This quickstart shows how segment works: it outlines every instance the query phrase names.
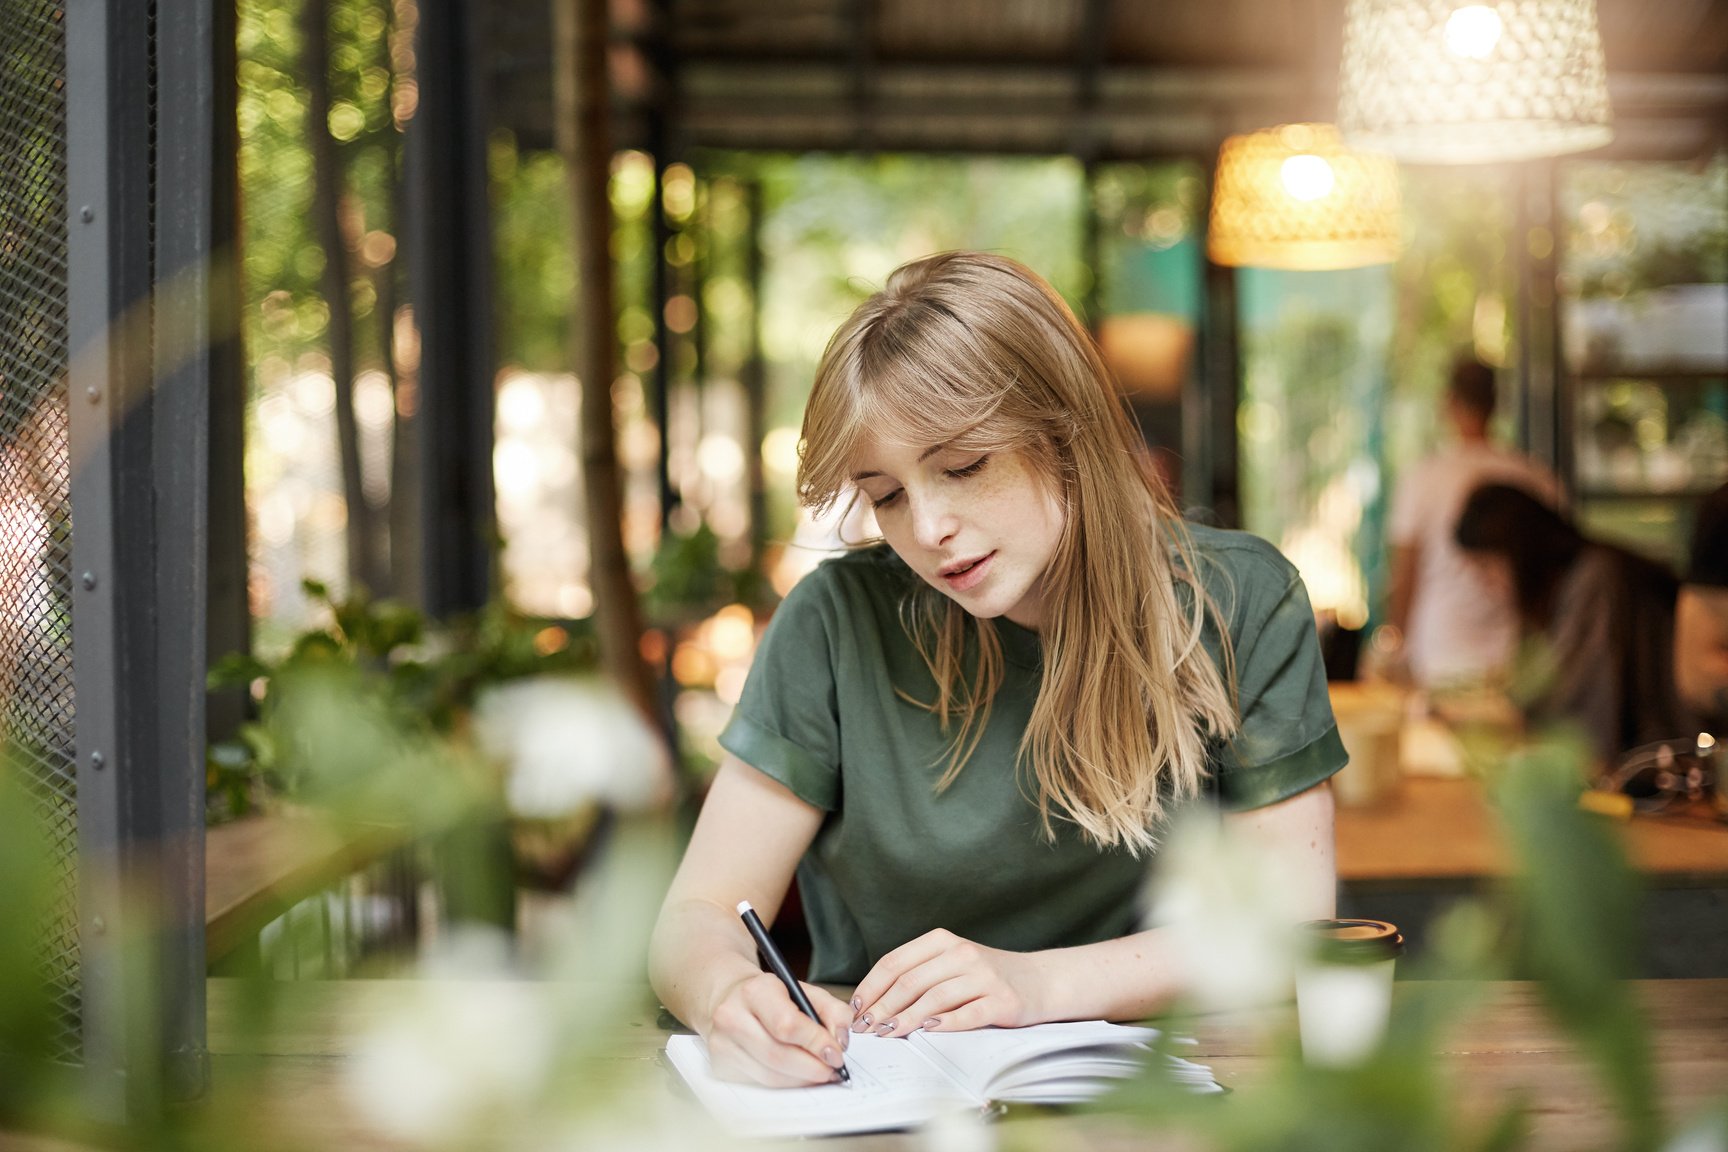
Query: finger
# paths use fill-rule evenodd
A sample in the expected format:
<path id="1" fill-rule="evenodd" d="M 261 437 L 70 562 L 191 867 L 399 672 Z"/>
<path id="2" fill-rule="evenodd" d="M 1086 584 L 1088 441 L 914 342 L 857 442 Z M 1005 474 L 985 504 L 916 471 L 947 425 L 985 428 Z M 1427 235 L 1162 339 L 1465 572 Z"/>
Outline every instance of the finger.
<path id="1" fill-rule="evenodd" d="M 825 1036 L 820 1028 L 800 1014 L 799 1018 L 808 1028 L 798 1030 L 805 1039 L 813 1039 L 818 1047 L 813 1051 L 802 1043 L 789 1041 L 775 1030 L 786 1025 L 785 1020 L 765 1020 L 755 1013 L 744 1012 L 741 1019 L 717 1038 L 732 1047 L 724 1051 L 731 1063 L 752 1080 L 778 1087 L 824 1083 L 834 1079 L 835 1068 L 822 1053 L 835 1060 L 839 1059 L 835 1041 Z M 711 1054 L 716 1044 L 711 1040 Z"/>
<path id="2" fill-rule="evenodd" d="M 810 984 L 803 984 L 806 993 L 821 1018 L 822 1027 L 838 1041 L 843 1052 L 849 1044 L 854 1013 L 851 1006 L 835 997 L 824 989 Z"/>
<path id="3" fill-rule="evenodd" d="M 988 997 L 994 985 L 985 974 L 970 971 L 960 973 L 929 988 L 912 1003 L 897 1011 L 878 1028 L 877 1034 L 890 1037 L 903 1037 L 924 1026 L 926 1022 L 943 1016 L 966 1004 Z"/>
<path id="4" fill-rule="evenodd" d="M 779 981 L 771 976 L 752 981 L 746 989 L 746 1000 L 764 1031 L 779 1043 L 803 1049 L 828 1067 L 830 1073 L 843 1063 L 844 1044 L 828 1028 L 825 1022 L 811 1019 L 800 1010 Z M 805 986 L 807 991 L 813 991 L 827 1000 L 833 1000 L 820 990 Z"/>
<path id="5" fill-rule="evenodd" d="M 938 1012 L 920 1022 L 919 1027 L 926 1031 L 937 1032 L 949 1032 L 966 1031 L 1001 1024 L 1001 1013 L 990 997 L 980 997 L 946 1010 Z"/>
<path id="6" fill-rule="evenodd" d="M 777 1088 L 799 1087 L 831 1081 L 835 1075 L 834 1071 L 812 1060 L 804 1050 L 776 1045 L 764 1035 L 763 1039 L 770 1047 L 743 1044 L 737 1037 L 716 1035 L 709 1042 L 710 1061 L 716 1076 L 725 1080 L 756 1084 Z M 775 1052 L 776 1047 L 795 1056 L 790 1065 Z"/>
<path id="7" fill-rule="evenodd" d="M 873 1008 L 882 995 L 905 971 L 924 963 L 948 949 L 957 938 L 945 929 L 936 929 L 922 935 L 881 957 L 856 988 L 854 1003 L 863 1011 Z M 854 1031 L 862 1031 L 872 1025 L 854 1026 Z M 873 1016 L 872 1024 L 881 1018 Z"/>
<path id="8" fill-rule="evenodd" d="M 771 976 L 764 974 L 745 981 L 715 1009 L 707 1040 L 718 1075 L 777 1086 L 818 1083 L 832 1078 L 838 1049 L 817 1022 L 811 1021 L 794 1007 L 783 986 Z"/>
<path id="9" fill-rule="evenodd" d="M 871 1018 L 869 1029 L 880 1034 L 908 1031 L 918 1023 L 913 1020 L 907 1028 L 896 1028 L 889 1025 L 906 1025 L 906 1011 L 932 989 L 977 968 L 955 950 L 948 950 L 903 973 L 873 1005 L 867 1005 L 865 1014 Z"/>

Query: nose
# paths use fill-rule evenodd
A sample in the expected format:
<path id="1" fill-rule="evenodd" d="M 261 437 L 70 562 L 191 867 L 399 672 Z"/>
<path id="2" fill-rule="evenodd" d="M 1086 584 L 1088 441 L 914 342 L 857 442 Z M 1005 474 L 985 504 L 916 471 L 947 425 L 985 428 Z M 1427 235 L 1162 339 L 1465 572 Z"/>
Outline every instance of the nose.
<path id="1" fill-rule="evenodd" d="M 954 534 L 958 526 L 958 522 L 947 502 L 930 493 L 924 493 L 911 500 L 911 516 L 914 538 L 921 547 L 933 550 L 940 549 Z"/>

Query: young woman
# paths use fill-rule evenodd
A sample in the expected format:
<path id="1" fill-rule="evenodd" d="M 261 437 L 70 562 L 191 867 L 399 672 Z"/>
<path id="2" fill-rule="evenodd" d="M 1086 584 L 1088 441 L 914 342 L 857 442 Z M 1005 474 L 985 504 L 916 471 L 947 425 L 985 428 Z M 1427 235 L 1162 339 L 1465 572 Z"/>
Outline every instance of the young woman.
<path id="1" fill-rule="evenodd" d="M 650 976 L 665 1005 L 704 1036 L 720 1074 L 778 1086 L 828 1081 L 840 1064 L 850 1029 L 890 1035 L 1069 1019 L 1146 1017 L 1180 991 L 1162 932 L 1140 929 L 1137 902 L 1160 829 L 1175 808 L 1207 792 L 1283 856 L 1308 893 L 1292 920 L 1333 915 L 1332 804 L 1324 782 L 1343 764 L 1306 594 L 1293 568 L 1270 546 L 1248 535 L 1184 526 L 1158 480 L 1093 343 L 1055 292 L 1029 269 L 999 256 L 953 252 L 904 265 L 836 331 L 819 367 L 803 425 L 799 498 L 819 510 L 859 497 L 870 501 L 883 541 L 826 562 L 794 588 L 771 622 L 722 745 L 728 750 L 654 930 Z M 761 972 L 734 905 L 746 898 L 771 922 L 795 872 L 813 945 L 811 981 L 857 985 L 850 1004 L 812 988 L 822 1024 L 803 1018 L 774 976 Z"/>

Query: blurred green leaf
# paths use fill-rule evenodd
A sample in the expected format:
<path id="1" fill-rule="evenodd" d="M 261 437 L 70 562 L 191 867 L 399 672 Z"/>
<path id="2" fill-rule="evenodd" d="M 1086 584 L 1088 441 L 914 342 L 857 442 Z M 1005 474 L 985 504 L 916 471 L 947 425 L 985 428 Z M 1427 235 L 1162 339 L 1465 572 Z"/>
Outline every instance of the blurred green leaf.
<path id="1" fill-rule="evenodd" d="M 268 675 L 270 668 L 250 653 L 229 653 L 216 661 L 207 672 L 207 688 L 213 692 L 231 688 L 248 688 L 256 679 Z"/>
<path id="2" fill-rule="evenodd" d="M 1561 1026 L 1573 1035 L 1594 1061 L 1623 1126 L 1623 1147 L 1649 1149 L 1660 1143 L 1661 1129 L 1647 1025 L 1628 981 L 1635 973 L 1642 902 L 1639 881 L 1605 820 L 1580 810 L 1581 764 L 1588 762 L 1582 744 L 1567 740 L 1549 740 L 1514 754 L 1496 792 L 1518 868 L 1510 890 L 1522 964 L 1539 983 L 1545 1001 Z"/>
<path id="3" fill-rule="evenodd" d="M 55 856 L 38 799 L 26 790 L 9 748 L 0 747 L 0 877 L 5 877 L 6 915 L 0 918 L 0 1130 L 27 1126 L 43 1106 L 46 1089 L 54 1078 L 51 1041 L 55 1020 L 48 971 L 41 952 L 42 941 L 56 937 L 66 926 L 56 924 L 55 886 L 51 872 Z"/>

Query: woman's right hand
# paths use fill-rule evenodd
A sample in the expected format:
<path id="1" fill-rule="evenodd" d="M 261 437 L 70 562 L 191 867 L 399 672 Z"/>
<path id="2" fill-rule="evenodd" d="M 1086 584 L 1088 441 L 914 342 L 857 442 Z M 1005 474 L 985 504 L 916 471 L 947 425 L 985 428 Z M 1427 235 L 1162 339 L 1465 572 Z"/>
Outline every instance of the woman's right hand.
<path id="1" fill-rule="evenodd" d="M 706 1040 L 713 1069 L 723 1079 L 756 1083 L 772 1087 L 794 1087 L 835 1081 L 849 1040 L 853 1009 L 822 989 L 806 984 L 802 987 L 824 1022 L 811 1021 L 798 1008 L 779 979 L 770 973 L 760 972 L 741 979 L 726 989 L 712 1012 Z"/>

